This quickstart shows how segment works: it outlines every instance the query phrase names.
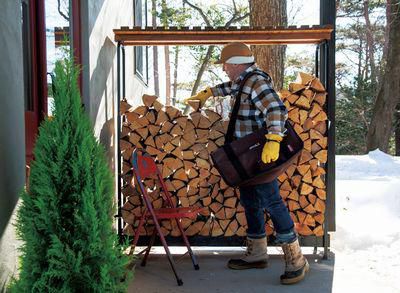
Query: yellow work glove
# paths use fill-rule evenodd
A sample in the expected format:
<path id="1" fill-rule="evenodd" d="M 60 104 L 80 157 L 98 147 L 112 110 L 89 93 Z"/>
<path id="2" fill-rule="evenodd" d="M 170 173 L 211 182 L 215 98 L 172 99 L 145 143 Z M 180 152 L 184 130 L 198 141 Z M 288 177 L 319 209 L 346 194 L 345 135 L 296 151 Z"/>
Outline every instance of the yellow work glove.
<path id="1" fill-rule="evenodd" d="M 280 135 L 276 134 L 267 134 L 266 137 L 267 141 L 264 146 L 262 153 L 262 160 L 265 164 L 270 163 L 277 160 L 279 156 L 280 144 L 283 138 Z"/>
<path id="2" fill-rule="evenodd" d="M 190 98 L 185 99 L 184 102 L 186 104 L 191 100 L 198 100 L 200 101 L 200 105 L 201 107 L 205 104 L 206 100 L 210 97 L 214 95 L 213 94 L 210 87 L 207 87 L 207 88 L 199 92 L 195 95 L 190 97 Z"/>

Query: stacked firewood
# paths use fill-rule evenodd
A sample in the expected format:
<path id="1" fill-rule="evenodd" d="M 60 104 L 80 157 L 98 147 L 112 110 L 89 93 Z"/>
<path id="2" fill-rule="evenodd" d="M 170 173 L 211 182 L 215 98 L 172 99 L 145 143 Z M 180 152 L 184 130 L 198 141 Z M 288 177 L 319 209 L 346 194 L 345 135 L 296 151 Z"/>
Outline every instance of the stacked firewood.
<path id="1" fill-rule="evenodd" d="M 322 236 L 324 219 L 326 194 L 326 188 L 324 180 L 324 176 L 326 172 L 324 166 L 327 161 L 327 117 L 326 113 L 323 109 L 326 101 L 326 94 L 325 89 L 317 77 L 303 73 L 299 73 L 296 82 L 289 85 L 289 90 L 281 90 L 279 94 L 288 110 L 289 120 L 293 123 L 295 131 L 297 132 L 304 142 L 304 149 L 298 161 L 298 165 L 293 165 L 287 169 L 285 173 L 278 177 L 280 184 L 281 195 L 285 201 L 288 207 L 292 218 L 296 224 L 297 231 L 302 235 L 311 235 Z"/>
<path id="2" fill-rule="evenodd" d="M 121 102 L 121 113 L 125 119 L 123 123 L 120 145 L 122 155 L 124 159 L 122 170 L 123 177 L 126 185 L 122 192 L 127 201 L 122 208 L 122 215 L 126 224 L 125 233 L 131 234 L 136 215 L 140 212 L 141 206 L 138 192 L 128 184 L 132 177 L 130 159 L 133 149 L 138 147 L 146 150 L 155 160 L 170 192 L 178 205 L 183 207 L 194 206 L 205 207 L 196 221 L 189 219 L 183 219 L 182 225 L 186 230 L 187 235 L 222 236 L 245 235 L 245 220 L 243 209 L 238 206 L 238 192 L 223 181 L 218 172 L 212 165 L 209 154 L 224 144 L 224 135 L 228 125 L 228 121 L 223 121 L 218 113 L 210 110 L 200 110 L 199 103 L 191 102 L 194 111 L 187 116 L 183 115 L 181 111 L 171 106 L 164 106 L 158 101 L 156 96 L 143 95 L 143 106 L 133 108 L 125 102 Z M 158 197 L 159 190 L 153 179 L 147 179 L 145 184 L 153 201 L 154 208 L 162 207 L 162 199 Z M 174 222 L 164 221 L 161 225 L 165 235 L 179 236 L 179 231 Z M 144 234 L 149 234 L 149 231 L 140 231 Z"/>
<path id="3" fill-rule="evenodd" d="M 189 115 L 185 115 L 175 107 L 162 105 L 155 96 L 143 95 L 143 106 L 132 107 L 125 101 L 121 102 L 121 115 L 123 115 L 123 123 L 120 142 L 121 154 L 123 158 L 122 175 L 124 184 L 122 190 L 125 202 L 122 208 L 122 216 L 126 224 L 124 234 L 133 235 L 133 228 L 137 223 L 137 215 L 143 210 L 138 189 L 131 186 L 132 168 L 130 161 L 132 152 L 135 148 L 143 148 L 154 158 L 159 169 L 176 204 L 183 207 L 194 206 L 203 207 L 201 214 L 195 219 L 183 219 L 182 223 L 187 235 L 215 236 L 246 236 L 246 222 L 244 211 L 239 202 L 239 191 L 227 185 L 212 164 L 210 153 L 224 144 L 224 135 L 227 129 L 228 121 L 223 121 L 218 113 L 208 109 L 202 110 L 197 102 L 190 102 L 193 110 Z M 305 149 L 299 160 L 299 166 L 294 165 L 279 177 L 281 193 L 286 202 L 300 234 L 305 235 L 321 235 L 323 230 L 321 225 L 324 221 L 325 197 L 325 188 L 323 177 L 325 170 L 322 165 L 326 160 L 326 115 L 322 108 L 325 102 L 325 92 L 319 80 L 309 75 L 300 74 L 299 82 L 291 84 L 289 91 L 284 90 L 279 93 L 289 110 L 289 118 L 294 124 L 296 130 L 305 142 Z M 164 203 L 159 196 L 159 188 L 153 179 L 146 179 L 144 183 L 156 209 Z M 180 232 L 174 221 L 162 221 L 161 227 L 165 235 L 179 236 Z M 143 235 L 151 235 L 152 225 L 139 232 Z M 272 222 L 268 219 L 267 226 L 268 235 L 273 232 Z"/>

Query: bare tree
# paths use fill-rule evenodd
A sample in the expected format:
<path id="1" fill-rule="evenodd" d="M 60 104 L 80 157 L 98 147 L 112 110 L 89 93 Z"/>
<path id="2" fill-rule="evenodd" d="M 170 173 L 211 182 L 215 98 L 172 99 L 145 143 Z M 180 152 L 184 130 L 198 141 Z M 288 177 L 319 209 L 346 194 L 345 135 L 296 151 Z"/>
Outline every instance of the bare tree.
<path id="1" fill-rule="evenodd" d="M 174 65 L 174 72 L 173 79 L 174 77 L 173 84 L 173 103 L 175 103 L 176 96 L 177 96 L 178 78 L 178 72 L 179 56 L 180 48 L 179 46 L 175 46 L 174 49 L 175 56 Z"/>
<path id="2" fill-rule="evenodd" d="M 158 96 L 160 95 L 159 82 L 159 77 L 158 58 L 158 48 L 157 46 L 153 46 L 153 67 L 154 85 L 155 95 Z M 156 4 L 156 0 L 152 0 L 152 24 L 153 28 L 156 28 L 157 27 L 157 23 L 156 8 L 157 10 Z"/>
<path id="3" fill-rule="evenodd" d="M 250 8 L 250 26 L 287 26 L 287 13 L 286 0 L 249 0 Z M 286 49 L 286 46 L 281 45 L 277 46 L 257 46 L 252 46 L 252 50 L 254 54 L 257 63 L 260 68 L 270 74 L 277 89 L 282 89 L 284 78 L 284 65 Z"/>
<path id="4" fill-rule="evenodd" d="M 164 46 L 165 70 L 166 77 L 165 75 L 166 87 L 166 105 L 171 105 L 171 82 L 170 61 L 169 50 L 169 46 Z M 165 28 L 169 27 L 168 26 L 168 22 L 167 15 L 168 17 L 167 9 L 167 5 L 166 0 L 162 0 L 161 4 L 162 6 L 162 23 Z"/>
<path id="5" fill-rule="evenodd" d="M 169 46 L 164 46 L 165 63 L 166 79 L 166 105 L 171 105 L 171 73 L 169 53 Z"/>
<path id="6" fill-rule="evenodd" d="M 210 62 L 212 55 L 215 46 L 209 46 L 205 55 L 201 62 L 200 68 L 197 74 L 196 80 L 192 89 L 191 95 L 196 93 L 200 84 L 202 77 Z M 249 13 L 241 14 L 237 8 L 235 0 L 232 0 L 233 9 L 233 13 L 228 21 L 224 25 L 225 28 L 227 28 L 233 24 L 241 21 L 245 19 L 249 16 Z M 187 0 L 183 0 L 183 3 L 187 4 L 190 7 L 198 12 L 203 20 L 207 26 L 213 26 L 210 20 L 202 9 L 198 6 L 193 4 Z"/>

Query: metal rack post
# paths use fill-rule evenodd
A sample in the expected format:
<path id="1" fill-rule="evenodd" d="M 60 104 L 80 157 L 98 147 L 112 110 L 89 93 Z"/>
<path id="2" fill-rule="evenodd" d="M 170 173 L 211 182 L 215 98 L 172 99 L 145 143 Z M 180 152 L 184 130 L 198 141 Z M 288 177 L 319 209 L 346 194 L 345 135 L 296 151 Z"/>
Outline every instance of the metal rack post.
<path id="1" fill-rule="evenodd" d="M 326 63 L 321 63 L 321 66 L 325 66 L 323 70 L 325 72 L 324 83 L 327 93 L 327 100 L 326 107 L 328 120 L 327 123 L 327 136 L 328 142 L 327 147 L 328 155 L 327 162 L 325 165 L 326 172 L 325 176 L 326 190 L 326 205 L 324 231 L 325 242 L 329 240 L 327 231 L 336 231 L 335 214 L 335 105 L 336 101 L 335 90 L 335 37 L 336 15 L 336 0 L 320 0 L 320 23 L 323 25 L 330 25 L 333 29 L 330 34 L 330 37 L 325 40 L 324 50 L 321 50 L 321 55 L 324 55 Z M 328 250 L 325 248 L 324 259 L 328 258 Z"/>
<path id="2" fill-rule="evenodd" d="M 330 95 L 329 72 L 329 45 L 328 41 L 325 41 L 323 45 L 324 53 L 324 76 L 323 74 L 324 79 L 324 83 L 326 91 L 328 94 L 328 100 L 333 98 Z M 323 237 L 324 251 L 323 259 L 328 259 L 328 241 L 329 243 L 328 226 L 329 218 L 325 216 L 324 227 L 324 233 Z M 328 171 L 325 175 L 325 181 L 327 185 L 332 184 L 331 180 L 330 182 L 329 172 Z M 332 151 L 332 149 L 334 153 L 334 146 L 328 144 L 328 152 Z M 329 119 L 327 122 L 327 128 L 329 132 L 330 124 Z M 328 160 L 325 167 L 328 168 L 328 166 L 330 157 L 328 154 Z M 325 214 L 326 214 L 328 209 L 325 209 Z"/>
<path id="3" fill-rule="evenodd" d="M 118 42 L 117 49 L 117 101 L 115 107 L 118 113 L 116 118 L 117 122 L 116 136 L 117 156 L 116 154 L 117 162 L 117 175 L 116 173 L 117 181 L 117 200 L 118 208 L 116 217 L 117 219 L 117 226 L 119 239 L 122 244 L 124 238 L 123 233 L 123 222 L 121 209 L 123 204 L 122 186 L 121 181 L 122 181 L 121 174 L 121 153 L 120 144 L 121 122 L 120 108 L 121 96 L 121 90 L 122 92 L 122 98 L 125 99 L 126 95 L 126 84 L 125 53 L 125 49 L 121 42 Z M 122 90 L 121 87 L 121 61 L 122 63 Z M 121 59 L 121 54 L 122 56 L 122 62 Z"/>
<path id="4" fill-rule="evenodd" d="M 315 75 L 318 79 L 319 77 L 319 56 L 320 44 L 318 44 L 316 45 L 315 58 Z"/>
<path id="5" fill-rule="evenodd" d="M 123 99 L 126 99 L 126 78 L 125 55 L 125 46 L 122 45 L 121 47 L 122 53 L 122 91 Z"/>
<path id="6" fill-rule="evenodd" d="M 120 112 L 121 90 L 121 42 L 118 42 L 117 49 L 117 99 L 115 107 L 117 110 L 117 114 L 116 118 L 117 123 L 116 132 L 116 143 L 115 141 L 117 151 L 116 158 L 117 158 L 116 167 L 117 189 L 117 201 L 118 207 L 116 216 L 118 233 L 119 239 L 121 243 L 122 239 L 122 234 L 123 236 L 122 229 L 123 229 L 122 224 L 123 224 L 122 220 L 121 209 L 122 205 L 121 178 L 121 158 L 120 139 L 121 117 Z"/>

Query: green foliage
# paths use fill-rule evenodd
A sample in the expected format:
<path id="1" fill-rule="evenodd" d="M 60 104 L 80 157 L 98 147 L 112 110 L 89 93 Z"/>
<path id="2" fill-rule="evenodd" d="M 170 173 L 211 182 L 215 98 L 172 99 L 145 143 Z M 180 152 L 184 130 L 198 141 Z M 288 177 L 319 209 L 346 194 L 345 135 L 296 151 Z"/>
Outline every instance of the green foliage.
<path id="1" fill-rule="evenodd" d="M 21 193 L 22 203 L 18 213 L 17 230 L 19 238 L 23 241 L 20 272 L 19 279 L 14 281 L 11 287 L 11 292 L 125 292 L 127 287 L 126 281 L 129 277 L 125 270 L 128 260 L 117 243 L 117 238 L 112 227 L 113 203 L 113 179 L 107 164 L 103 147 L 96 141 L 89 118 L 83 110 L 77 83 L 78 70 L 68 58 L 56 63 L 55 72 L 54 117 L 46 119 L 41 125 L 34 152 L 35 158 L 31 166 L 29 190 Z"/>
<path id="2" fill-rule="evenodd" d="M 356 17 L 363 16 L 364 12 L 364 1 L 344 0 L 340 0 L 342 1 L 337 1 L 337 6 L 339 11 L 338 13 L 338 17 Z M 368 9 L 370 13 L 377 9 L 384 9 L 386 4 L 386 1 L 378 0 L 369 0 L 368 3 Z"/>
<path id="3" fill-rule="evenodd" d="M 184 26 L 191 16 L 188 9 L 184 7 L 177 7 L 172 5 L 165 0 L 160 1 L 162 2 L 157 1 L 158 7 L 158 11 L 152 11 L 153 14 L 160 19 L 161 24 L 165 27 L 174 26 L 180 27 Z"/>
<path id="4" fill-rule="evenodd" d="M 315 74 L 314 56 L 303 50 L 300 55 L 298 53 L 291 55 L 287 55 L 285 61 L 285 70 L 284 77 L 283 88 L 288 88 L 290 83 L 295 81 L 297 77 L 298 72 L 304 72 L 312 74 Z"/>
<path id="5" fill-rule="evenodd" d="M 0 292 L 6 292 L 7 285 L 7 281 L 4 281 L 0 283 Z"/>
<path id="6" fill-rule="evenodd" d="M 366 150 L 366 137 L 368 130 L 368 126 L 371 120 L 372 114 L 372 110 L 374 99 L 371 88 L 371 83 L 361 79 L 359 80 L 355 80 L 353 84 L 349 86 L 344 86 L 341 88 L 340 97 L 337 101 L 336 112 L 336 153 L 340 155 L 359 154 L 365 154 Z"/>

